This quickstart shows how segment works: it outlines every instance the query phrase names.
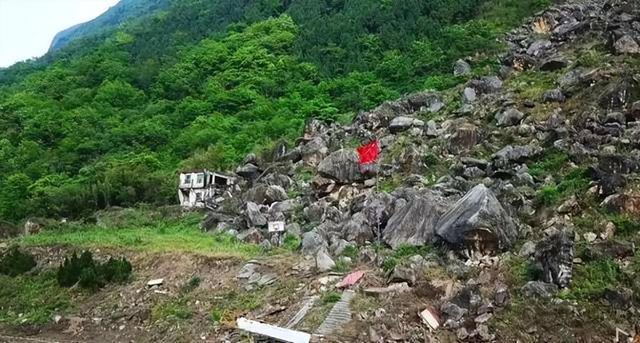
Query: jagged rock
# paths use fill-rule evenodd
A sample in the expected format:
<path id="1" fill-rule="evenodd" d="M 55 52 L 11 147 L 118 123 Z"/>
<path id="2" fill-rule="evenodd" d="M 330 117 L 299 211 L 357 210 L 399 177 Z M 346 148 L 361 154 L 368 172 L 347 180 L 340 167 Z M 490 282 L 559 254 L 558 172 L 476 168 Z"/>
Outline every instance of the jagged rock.
<path id="1" fill-rule="evenodd" d="M 363 180 L 363 175 L 360 171 L 358 161 L 358 154 L 353 150 L 342 149 L 332 153 L 321 162 L 318 166 L 318 172 L 323 176 L 344 184 L 350 183 Z"/>
<path id="2" fill-rule="evenodd" d="M 331 257 L 327 252 L 326 249 L 323 248 L 318 250 L 315 256 L 316 267 L 319 272 L 325 272 L 329 271 L 335 267 L 335 263 Z"/>
<path id="3" fill-rule="evenodd" d="M 307 166 L 315 167 L 326 157 L 329 152 L 327 144 L 323 138 L 319 137 L 315 137 L 305 144 L 301 146 L 301 153 L 303 162 Z"/>
<path id="4" fill-rule="evenodd" d="M 552 47 L 552 43 L 550 41 L 546 40 L 537 40 L 531 44 L 527 50 L 527 54 L 534 57 L 538 57 L 543 56 L 547 49 L 548 49 Z"/>
<path id="5" fill-rule="evenodd" d="M 628 107 L 631 103 L 637 99 L 640 94 L 640 89 L 639 80 L 635 79 L 632 75 L 623 75 L 622 77 L 616 78 L 606 86 L 604 90 L 600 93 L 599 104 L 601 108 L 611 111 L 622 110 Z"/>
<path id="6" fill-rule="evenodd" d="M 254 180 L 258 178 L 262 173 L 262 170 L 255 165 L 251 163 L 247 163 L 247 164 L 238 167 L 235 172 L 238 175 L 246 179 L 250 180 Z"/>
<path id="7" fill-rule="evenodd" d="M 436 232 L 439 237 L 452 246 L 458 248 L 464 247 L 484 252 L 493 252 L 510 248 L 518 237 L 518 229 L 516 223 L 504 209 L 491 190 L 481 183 L 472 189 L 461 199 L 448 210 L 438 221 Z"/>
<path id="8" fill-rule="evenodd" d="M 614 52 L 617 54 L 640 54 L 640 46 L 632 36 L 628 35 L 624 35 L 614 43 Z"/>
<path id="9" fill-rule="evenodd" d="M 627 258 L 635 255 L 635 247 L 633 243 L 621 240 L 614 239 L 612 240 L 606 240 L 590 245 L 585 254 L 586 257 L 592 260 L 598 260 L 610 258 L 619 259 Z"/>
<path id="10" fill-rule="evenodd" d="M 504 111 L 499 112 L 494 116 L 497 122 L 497 126 L 503 127 L 506 126 L 513 126 L 518 125 L 524 116 L 524 114 L 518 110 L 514 108 L 510 108 Z"/>
<path id="11" fill-rule="evenodd" d="M 460 59 L 455 62 L 455 63 L 453 72 L 454 76 L 465 76 L 471 73 L 471 66 L 465 61 L 461 59 Z"/>
<path id="12" fill-rule="evenodd" d="M 444 103 L 442 102 L 441 97 L 437 92 L 431 91 L 427 91 L 419 92 L 408 95 L 401 99 L 402 106 L 406 109 L 408 113 L 412 113 L 418 111 L 425 111 L 433 113 L 437 112 L 444 107 Z"/>
<path id="13" fill-rule="evenodd" d="M 308 256 L 312 256 L 316 254 L 320 249 L 327 249 L 328 245 L 327 241 L 323 238 L 321 234 L 314 230 L 312 230 L 303 234 L 302 238 L 301 247 L 302 245 L 301 251 L 303 255 Z"/>
<path id="14" fill-rule="evenodd" d="M 446 202 L 444 199 L 431 192 L 424 192 L 410 197 L 407 203 L 402 206 L 396 206 L 396 210 L 389 220 L 382 233 L 384 242 L 395 248 L 401 245 L 411 245 L 416 246 L 423 245 L 429 242 L 433 239 L 434 235 L 435 226 L 440 216 L 445 210 Z"/>
<path id="15" fill-rule="evenodd" d="M 543 281 L 555 284 L 562 288 L 567 287 L 571 282 L 574 252 L 573 248 L 574 244 L 572 236 L 568 231 L 558 231 L 548 236 L 536 245 L 536 249 L 535 258 L 542 267 L 543 271 Z"/>
<path id="16" fill-rule="evenodd" d="M 353 215 L 351 219 L 344 225 L 343 230 L 343 234 L 348 241 L 357 243 L 358 245 L 362 245 L 366 242 L 373 242 L 375 238 L 375 235 L 372 227 L 370 226 L 364 213 L 360 212 Z"/>
<path id="17" fill-rule="evenodd" d="M 233 217 L 222 213 L 216 212 L 208 212 L 203 220 L 200 225 L 201 231 L 211 231 L 219 228 L 219 223 L 227 223 L 233 221 Z"/>
<path id="18" fill-rule="evenodd" d="M 494 93 L 498 91 L 502 88 L 503 84 L 502 80 L 501 80 L 496 76 L 481 77 L 483 78 L 471 80 L 468 84 L 468 86 L 474 88 L 478 92 L 484 94 L 489 94 Z"/>
<path id="19" fill-rule="evenodd" d="M 566 99 L 564 95 L 560 89 L 554 89 L 546 91 L 543 95 L 543 101 L 548 102 L 564 102 Z"/>
<path id="20" fill-rule="evenodd" d="M 454 133 L 451 136 L 449 140 L 448 149 L 451 153 L 456 154 L 466 151 L 470 150 L 478 143 L 479 139 L 479 131 L 477 126 L 468 123 L 464 123 L 456 128 Z"/>
<path id="21" fill-rule="evenodd" d="M 511 163 L 516 162 L 520 162 L 538 154 L 543 150 L 539 147 L 531 146 L 515 146 L 509 145 L 492 155 L 492 164 L 496 166 L 502 166 Z"/>
<path id="22" fill-rule="evenodd" d="M 417 126 L 423 126 L 424 122 L 418 119 L 413 118 L 404 116 L 400 116 L 395 118 L 391 121 L 389 125 L 389 129 L 392 133 L 396 133 L 404 131 L 412 127 Z"/>
<path id="23" fill-rule="evenodd" d="M 535 243 L 531 241 L 526 241 L 520 249 L 519 256 L 524 257 L 529 257 L 534 255 L 536 251 L 536 245 Z"/>
<path id="24" fill-rule="evenodd" d="M 414 255 L 407 260 L 400 263 L 395 266 L 390 276 L 390 282 L 406 282 L 410 285 L 415 285 L 417 280 L 421 277 L 423 272 L 429 265 L 428 261 L 423 257 L 419 255 Z"/>
<path id="25" fill-rule="evenodd" d="M 266 204 L 273 204 L 271 203 L 287 200 L 288 198 L 286 191 L 280 186 L 274 185 L 270 186 L 268 186 L 265 191 L 265 198 Z"/>
<path id="26" fill-rule="evenodd" d="M 555 284 L 547 283 L 539 281 L 530 281 L 524 285 L 521 289 L 522 293 L 527 297 L 532 298 L 539 298 L 548 299 L 552 297 L 558 290 L 558 288 Z"/>
<path id="27" fill-rule="evenodd" d="M 465 87 L 462 93 L 462 99 L 463 103 L 472 103 L 476 101 L 477 97 L 477 95 L 475 89 L 470 87 Z"/>
<path id="28" fill-rule="evenodd" d="M 539 69 L 543 71 L 556 71 L 565 68 L 569 63 L 566 58 L 565 58 L 561 56 L 554 56 L 547 59 L 542 62 Z"/>
<path id="29" fill-rule="evenodd" d="M 626 117 L 623 113 L 619 112 L 611 112 L 607 114 L 605 119 L 605 123 L 615 123 L 623 125 L 626 125 Z"/>
<path id="30" fill-rule="evenodd" d="M 640 101 L 635 101 L 631 106 L 629 113 L 630 121 L 640 121 Z"/>
<path id="31" fill-rule="evenodd" d="M 613 307 L 618 309 L 625 310 L 631 306 L 633 302 L 633 291 L 629 289 L 624 288 L 616 289 L 606 288 L 602 295 L 605 300 Z"/>
<path id="32" fill-rule="evenodd" d="M 261 212 L 260 206 L 255 203 L 251 202 L 247 202 L 246 207 L 245 214 L 246 214 L 249 226 L 255 227 L 259 227 L 267 225 L 267 220 L 265 216 Z"/>
<path id="33" fill-rule="evenodd" d="M 264 238 L 261 232 L 257 229 L 251 229 L 240 233 L 237 237 L 240 240 L 246 243 L 249 243 L 257 245 L 261 243 L 264 239 Z"/>
<path id="34" fill-rule="evenodd" d="M 436 122 L 432 120 L 431 120 L 427 122 L 426 127 L 426 135 L 429 137 L 437 137 L 441 134 L 440 133 L 438 129 L 438 126 Z"/>
<path id="35" fill-rule="evenodd" d="M 327 178 L 320 175 L 315 175 L 311 183 L 312 186 L 315 191 L 320 194 L 325 194 L 325 195 L 330 193 L 333 192 L 336 186 L 336 182 L 332 179 Z"/>

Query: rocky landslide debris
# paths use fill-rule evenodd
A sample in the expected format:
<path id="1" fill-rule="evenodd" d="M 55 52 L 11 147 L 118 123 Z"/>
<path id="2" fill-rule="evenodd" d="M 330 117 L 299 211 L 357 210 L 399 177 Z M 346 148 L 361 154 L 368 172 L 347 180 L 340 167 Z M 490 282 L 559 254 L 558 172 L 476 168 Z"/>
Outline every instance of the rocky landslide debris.
<path id="1" fill-rule="evenodd" d="M 602 58 L 635 58 L 640 52 L 640 11 L 636 2 L 617 0 L 594 0 L 560 3 L 542 12 L 504 37 L 509 49 L 501 58 L 502 67 L 498 75 L 471 76 L 474 58 L 456 61 L 452 73 L 469 80 L 449 94 L 432 91 L 417 92 L 359 113 L 351 124 L 342 126 L 309 119 L 297 144 L 292 148 L 281 147 L 271 158 L 248 156 L 235 172 L 242 178 L 237 187 L 203 222 L 204 229 L 231 233 L 244 240 L 258 243 L 265 248 L 282 244 L 284 234 L 299 239 L 301 253 L 317 273 L 327 273 L 356 262 L 381 268 L 385 258 L 374 246 L 383 245 L 398 251 L 424 245 L 436 247 L 438 253 L 406 255 L 386 271 L 386 284 L 369 287 L 364 291 L 381 297 L 433 291 L 429 313 L 439 321 L 437 330 L 450 330 L 460 341 L 491 341 L 497 339 L 489 324 L 516 293 L 526 298 L 555 299 L 558 291 L 572 287 L 574 267 L 584 259 L 610 258 L 627 265 L 635 250 L 634 244 L 619 237 L 614 223 L 576 235 L 572 224 L 588 204 L 571 192 L 578 187 L 612 213 L 637 216 L 640 212 L 640 195 L 628 190 L 640 165 L 640 76 L 613 63 L 576 61 L 578 50 L 585 48 L 584 39 L 591 39 L 604 49 Z M 535 75 L 553 76 L 552 84 L 545 84 L 534 97 L 513 93 L 513 79 L 528 70 Z M 540 272 L 511 290 L 507 286 L 505 261 L 516 256 Z M 249 262 L 237 277 L 250 288 L 273 282 L 269 272 Z M 363 169 L 354 148 L 377 138 L 381 149 L 376 163 Z M 638 289 L 610 289 L 603 296 L 608 303 L 631 312 L 635 305 L 625 305 Z M 286 221 L 286 234 L 268 233 L 267 222 Z M 564 183 L 552 176 L 566 170 L 582 172 Z M 368 333 L 379 338 L 388 330 L 377 326 Z M 579 244 L 588 245 L 580 257 L 576 256 Z M 441 270 L 447 277 L 426 273 Z M 561 161 L 562 165 L 552 165 L 552 157 Z"/>

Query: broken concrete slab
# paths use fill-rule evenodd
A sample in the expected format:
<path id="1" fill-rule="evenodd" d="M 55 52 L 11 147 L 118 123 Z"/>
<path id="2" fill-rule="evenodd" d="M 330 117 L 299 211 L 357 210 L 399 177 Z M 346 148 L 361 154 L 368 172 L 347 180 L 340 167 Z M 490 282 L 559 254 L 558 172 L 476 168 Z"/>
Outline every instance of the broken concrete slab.
<path id="1" fill-rule="evenodd" d="M 426 308 L 426 309 L 419 313 L 419 315 L 423 322 L 429 326 L 432 330 L 437 330 L 440 326 L 440 319 L 435 309 L 431 308 Z"/>
<path id="2" fill-rule="evenodd" d="M 365 295 L 374 296 L 387 295 L 406 292 L 411 290 L 411 288 L 406 281 L 401 283 L 395 283 L 390 285 L 386 287 L 373 287 L 365 288 L 364 291 Z"/>
<path id="3" fill-rule="evenodd" d="M 158 279 L 153 279 L 147 282 L 147 286 L 149 287 L 160 286 L 164 283 L 164 279 L 160 278 Z"/>
<path id="4" fill-rule="evenodd" d="M 236 322 L 238 328 L 256 335 L 263 336 L 289 343 L 307 343 L 311 340 L 311 335 L 307 333 L 284 328 L 247 319 L 243 318 L 238 318 Z"/>

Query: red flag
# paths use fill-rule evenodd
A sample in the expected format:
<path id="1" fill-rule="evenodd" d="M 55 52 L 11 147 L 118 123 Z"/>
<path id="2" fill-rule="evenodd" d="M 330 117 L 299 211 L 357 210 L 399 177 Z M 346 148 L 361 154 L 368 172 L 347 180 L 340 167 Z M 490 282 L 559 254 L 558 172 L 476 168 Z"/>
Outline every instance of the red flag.
<path id="1" fill-rule="evenodd" d="M 357 148 L 357 152 L 359 156 L 359 165 L 368 164 L 373 162 L 377 159 L 379 152 L 379 144 L 377 140 L 375 140 L 365 145 Z"/>

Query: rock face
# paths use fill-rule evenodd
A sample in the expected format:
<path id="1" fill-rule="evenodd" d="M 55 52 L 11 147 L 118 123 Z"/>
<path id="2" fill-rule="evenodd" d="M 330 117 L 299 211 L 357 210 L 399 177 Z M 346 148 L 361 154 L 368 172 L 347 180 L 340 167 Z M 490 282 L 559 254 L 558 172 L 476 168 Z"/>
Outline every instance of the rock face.
<path id="1" fill-rule="evenodd" d="M 481 183 L 471 190 L 438 220 L 436 234 L 451 246 L 458 248 L 468 248 L 488 252 L 494 252 L 511 247 L 517 238 L 518 234 L 517 225 L 500 203 L 491 190 Z"/>
<path id="2" fill-rule="evenodd" d="M 521 121 L 524 116 L 524 114 L 518 110 L 514 108 L 510 108 L 502 112 L 499 112 L 495 117 L 498 126 L 512 126 L 517 125 Z"/>
<path id="3" fill-rule="evenodd" d="M 445 210 L 445 200 L 431 193 L 426 193 L 417 195 L 411 197 L 406 204 L 397 209 L 387 224 L 383 231 L 383 238 L 384 242 L 395 248 L 401 245 L 411 245 L 415 246 L 422 245 L 431 242 L 434 236 L 436 224 L 438 220 Z"/>
<path id="4" fill-rule="evenodd" d="M 454 72 L 454 76 L 463 76 L 467 75 L 471 73 L 471 66 L 465 61 L 461 59 L 455 62 L 454 69 L 453 74 Z"/>
<path id="5" fill-rule="evenodd" d="M 548 283 L 553 283 L 562 288 L 567 287 L 571 281 L 572 275 L 573 258 L 574 254 L 573 249 L 573 241 L 570 234 L 564 231 L 559 231 L 547 237 L 536 245 L 536 249 L 535 256 L 537 261 L 541 264 L 543 271 L 543 280 Z"/>
<path id="6" fill-rule="evenodd" d="M 389 130 L 393 133 L 401 132 L 409 129 L 414 126 L 418 127 L 420 126 L 424 126 L 424 122 L 418 119 L 413 118 L 404 116 L 400 116 L 395 118 L 390 122 L 389 126 Z"/>
<path id="7" fill-rule="evenodd" d="M 640 54 L 640 46 L 633 37 L 629 35 L 625 35 L 617 40 L 614 44 L 614 49 L 617 54 L 633 54 L 635 55 Z"/>
<path id="8" fill-rule="evenodd" d="M 345 184 L 363 180 L 364 179 L 363 175 L 360 171 L 358 163 L 358 155 L 353 149 L 342 149 L 332 153 L 323 160 L 318 166 L 318 171 L 321 176 L 332 179 L 340 183 Z"/>

